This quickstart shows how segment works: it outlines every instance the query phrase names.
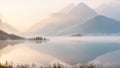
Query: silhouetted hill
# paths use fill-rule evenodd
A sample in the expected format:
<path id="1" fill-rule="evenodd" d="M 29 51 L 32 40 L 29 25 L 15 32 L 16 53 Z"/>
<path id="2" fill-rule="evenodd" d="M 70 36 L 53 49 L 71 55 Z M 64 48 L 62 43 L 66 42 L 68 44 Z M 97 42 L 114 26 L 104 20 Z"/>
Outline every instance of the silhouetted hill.
<path id="1" fill-rule="evenodd" d="M 12 34 L 9 34 L 1 30 L 0 31 L 0 40 L 21 40 L 25 38 Z"/>

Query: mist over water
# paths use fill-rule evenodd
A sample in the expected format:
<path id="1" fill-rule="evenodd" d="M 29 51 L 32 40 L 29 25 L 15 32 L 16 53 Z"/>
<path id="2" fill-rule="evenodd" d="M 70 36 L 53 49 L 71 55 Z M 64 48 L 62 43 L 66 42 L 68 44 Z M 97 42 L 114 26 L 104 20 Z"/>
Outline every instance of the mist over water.
<path id="1" fill-rule="evenodd" d="M 42 64 L 47 65 L 45 64 L 49 64 L 53 62 L 59 62 L 72 65 L 81 64 L 88 64 L 90 63 L 101 64 L 107 68 L 108 67 L 115 67 L 113 68 L 120 66 L 119 62 L 120 60 L 119 61 L 120 54 L 119 56 L 120 50 L 120 41 L 119 43 L 120 37 L 118 36 L 84 36 L 80 37 L 48 37 L 49 39 L 49 41 L 38 41 L 40 42 L 32 41 L 14 42 L 6 42 L 0 41 L 0 62 L 3 63 L 7 60 L 8 61 L 10 62 L 11 61 L 15 64 L 32 64 L 34 63 L 38 65 Z"/>
<path id="2" fill-rule="evenodd" d="M 4 66 L 10 65 L 14 67 L 12 68 L 19 68 L 15 65 L 24 65 L 28 64 L 28 66 L 34 66 L 33 64 L 37 65 L 38 67 L 43 66 L 47 66 L 51 68 L 53 68 L 48 65 L 57 64 L 59 66 L 55 68 L 60 68 L 58 63 L 60 63 L 62 67 L 67 68 L 68 64 L 69 68 L 75 68 L 79 67 L 82 68 L 78 65 L 85 66 L 85 68 L 86 68 L 90 66 L 90 64 L 95 64 L 96 68 L 120 68 L 120 58 L 119 60 L 120 54 L 120 13 L 119 15 L 120 9 L 118 7 L 120 4 L 118 0 L 95 0 L 83 0 L 85 1 L 79 0 L 53 0 L 52 2 L 49 0 L 14 0 L 10 1 L 6 0 L 0 0 L 0 67 L 6 65 Z M 29 68 L 31 67 L 26 67 Z"/>

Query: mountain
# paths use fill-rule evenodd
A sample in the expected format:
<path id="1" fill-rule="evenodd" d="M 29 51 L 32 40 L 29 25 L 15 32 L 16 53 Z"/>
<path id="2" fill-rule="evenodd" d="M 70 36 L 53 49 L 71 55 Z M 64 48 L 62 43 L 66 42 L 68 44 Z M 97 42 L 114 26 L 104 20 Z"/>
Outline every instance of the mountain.
<path id="1" fill-rule="evenodd" d="M 23 37 L 19 37 L 19 36 L 13 34 L 9 34 L 5 32 L 2 30 L 0 30 L 0 40 L 16 40 L 25 39 Z"/>
<path id="2" fill-rule="evenodd" d="M 115 34 L 120 33 L 120 22 L 111 18 L 110 18 L 100 15 L 97 16 L 89 20 L 81 25 L 81 24 L 75 26 L 65 30 L 62 32 L 58 34 L 61 35 L 66 35 L 81 34 L 88 34 L 99 35 L 103 35 L 108 34 L 106 35 L 111 34 Z"/>
<path id="3" fill-rule="evenodd" d="M 49 16 L 49 18 L 45 19 L 36 25 L 37 26 L 31 27 L 33 28 L 29 30 L 32 30 L 27 33 L 31 32 L 29 33 L 33 34 L 46 35 L 54 35 L 60 31 L 70 27 L 74 25 L 79 24 L 85 22 L 85 21 L 90 19 L 96 16 L 97 16 L 97 14 L 93 9 L 89 8 L 86 4 L 82 3 L 79 4 L 74 7 L 70 8 L 69 6 L 67 10 L 65 11 L 67 12 L 63 11 L 65 12 L 59 11 L 61 12 L 54 13 Z M 42 28 L 40 24 L 42 23 L 46 23 L 47 25 L 43 27 Z M 68 10 L 69 9 L 70 9 L 69 13 Z"/>
<path id="4" fill-rule="evenodd" d="M 91 19 L 89 18 L 94 18 L 92 17 L 97 16 L 97 13 L 92 9 L 90 7 L 83 3 L 79 3 L 78 5 L 71 10 L 69 14 L 70 14 L 74 16 L 77 21 L 78 19 L 77 23 L 78 21 L 80 22 L 85 21 Z M 81 20 L 79 20 L 79 19 L 80 19 Z"/>
<path id="5" fill-rule="evenodd" d="M 63 19 L 65 22 L 65 18 L 67 21 L 68 15 L 67 13 L 71 11 L 75 6 L 76 5 L 72 3 L 68 5 L 59 11 L 58 12 L 49 14 L 48 17 L 42 20 L 38 23 L 34 25 L 24 33 L 27 34 L 41 34 L 38 32 L 43 32 L 41 30 L 46 28 L 48 26 L 52 26 L 50 27 L 55 26 L 57 26 L 58 21 L 59 22 L 63 22 Z M 41 25 L 42 23 L 42 27 Z M 43 25 L 43 23 L 44 23 L 44 24 Z M 46 24 L 47 24 L 47 25 L 46 26 Z"/>
<path id="6" fill-rule="evenodd" d="M 117 7 L 120 6 L 120 3 L 115 3 L 111 4 L 103 5 L 97 8 L 96 11 L 97 12 L 101 15 L 103 15 L 114 19 L 120 21 L 120 15 L 119 11 L 120 13 L 120 8 Z"/>
<path id="7" fill-rule="evenodd" d="M 4 22 L 0 19 L 0 29 L 5 31 L 9 33 L 15 33 L 15 35 L 18 31 L 10 25 Z"/>

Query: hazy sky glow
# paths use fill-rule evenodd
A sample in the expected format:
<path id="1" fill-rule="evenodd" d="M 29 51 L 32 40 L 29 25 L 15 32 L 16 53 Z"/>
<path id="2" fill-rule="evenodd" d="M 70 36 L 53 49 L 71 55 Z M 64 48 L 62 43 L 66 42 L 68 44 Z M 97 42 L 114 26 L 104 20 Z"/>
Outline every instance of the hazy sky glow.
<path id="1" fill-rule="evenodd" d="M 3 21 L 4 21 L 8 23 L 14 27 L 21 31 L 23 31 L 27 29 L 34 24 L 38 22 L 40 22 L 40 20 L 44 18 L 50 13 L 58 11 L 62 8 L 71 3 L 73 3 L 77 4 L 81 2 L 83 2 L 93 8 L 97 8 L 99 6 L 103 4 L 107 4 L 116 3 L 120 2 L 119 0 L 0 0 L 0 13 L 2 17 Z M 41 25 L 42 27 L 42 22 Z"/>

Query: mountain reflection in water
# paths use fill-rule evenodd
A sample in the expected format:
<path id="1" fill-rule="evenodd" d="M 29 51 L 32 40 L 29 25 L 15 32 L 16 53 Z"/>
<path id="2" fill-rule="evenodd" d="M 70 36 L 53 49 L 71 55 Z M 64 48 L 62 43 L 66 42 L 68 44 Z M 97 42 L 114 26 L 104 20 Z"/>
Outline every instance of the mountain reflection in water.
<path id="1" fill-rule="evenodd" d="M 69 37 L 57 37 L 55 38 L 51 38 L 50 41 L 40 41 L 39 43 L 34 41 L 25 41 L 21 43 L 16 43 L 16 44 L 12 42 L 13 43 L 5 43 L 1 42 L 0 45 L 0 62 L 5 62 L 6 60 L 11 61 L 12 61 L 16 64 L 34 64 L 32 63 L 39 64 L 48 64 L 52 62 L 57 61 L 73 65 L 78 64 L 85 64 L 90 63 L 97 60 L 95 63 L 99 62 L 98 57 L 120 50 L 120 46 L 119 39 L 120 41 L 119 37 Z M 116 66 L 119 64 L 116 62 L 120 61 L 119 59 L 114 62 L 115 57 L 112 59 L 109 60 L 112 61 L 113 59 L 114 63 L 114 64 L 118 64 Z M 105 61 L 104 62 L 100 61 L 101 62 L 100 64 L 104 63 L 105 65 Z M 107 58 L 106 63 L 109 61 Z M 112 57 L 110 56 L 105 56 L 108 57 Z M 103 59 L 105 60 L 105 58 Z"/>

